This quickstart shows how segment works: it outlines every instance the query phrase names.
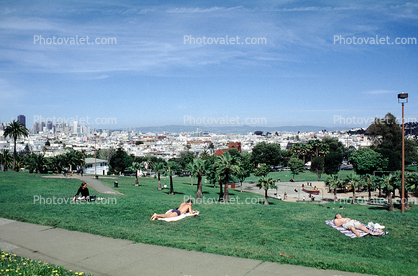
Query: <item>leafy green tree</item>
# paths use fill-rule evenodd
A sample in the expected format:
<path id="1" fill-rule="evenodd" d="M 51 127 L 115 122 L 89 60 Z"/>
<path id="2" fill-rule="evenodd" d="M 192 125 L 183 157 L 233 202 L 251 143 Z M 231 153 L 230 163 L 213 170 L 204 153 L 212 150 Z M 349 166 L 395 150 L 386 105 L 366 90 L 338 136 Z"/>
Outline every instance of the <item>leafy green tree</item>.
<path id="1" fill-rule="evenodd" d="M 256 169 L 254 173 L 255 176 L 262 176 L 266 177 L 271 171 L 271 167 L 266 164 L 259 164 L 259 165 Z"/>
<path id="2" fill-rule="evenodd" d="M 261 189 L 262 187 L 265 191 L 265 200 L 264 204 L 267 205 L 269 205 L 268 198 L 268 189 L 276 189 L 275 183 L 273 179 L 270 177 L 266 178 L 268 177 L 263 175 L 258 179 L 258 183 L 255 185 Z"/>
<path id="3" fill-rule="evenodd" d="M 112 157 L 116 152 L 117 151 L 113 148 L 108 148 L 110 149 L 100 149 L 97 153 L 97 157 L 100 159 L 107 160 L 109 163 Z M 140 164 L 142 162 L 141 160 Z M 136 160 L 135 162 L 137 162 Z"/>
<path id="4" fill-rule="evenodd" d="M 132 162 L 132 157 L 127 154 L 122 148 L 118 148 L 114 155 L 112 157 L 109 163 L 114 171 L 124 173 L 127 168 L 131 166 Z"/>
<path id="5" fill-rule="evenodd" d="M 313 139 L 315 140 L 309 140 L 308 143 L 309 147 L 310 145 L 311 153 L 311 164 L 313 161 L 313 157 L 318 157 L 319 155 L 319 148 L 322 143 L 321 140 L 317 139 Z"/>
<path id="6" fill-rule="evenodd" d="M 293 178 L 300 173 L 305 171 L 305 169 L 303 161 L 297 158 L 291 158 L 289 162 L 289 165 L 293 175 Z"/>
<path id="7" fill-rule="evenodd" d="M 344 146 L 341 141 L 340 141 L 336 138 L 330 138 L 326 137 L 322 139 L 322 143 L 323 145 L 327 145 L 328 147 L 328 153 L 335 152 L 337 152 L 343 155 L 345 151 Z M 323 146 L 322 150 L 320 145 L 319 151 L 325 151 L 323 150 L 327 148 L 326 146 Z"/>
<path id="8" fill-rule="evenodd" d="M 343 157 L 342 153 L 334 151 L 327 154 L 324 158 L 324 172 L 329 175 L 337 174 L 339 171 L 343 158 Z"/>
<path id="9" fill-rule="evenodd" d="M 413 192 L 418 190 L 418 175 L 414 173 L 410 173 L 406 172 L 405 175 L 405 207 L 406 209 L 410 209 L 409 202 L 409 198 L 408 194 L 409 192 Z"/>
<path id="10" fill-rule="evenodd" d="M 349 160 L 353 165 L 353 167 L 357 174 L 361 175 L 370 174 L 374 172 L 372 171 L 382 170 L 386 169 L 388 160 L 379 153 L 369 148 L 359 148 L 356 152 L 352 153 Z"/>
<path id="11" fill-rule="evenodd" d="M 312 160 L 311 164 L 310 171 L 316 173 L 318 177 L 318 181 L 319 181 L 322 173 L 324 169 L 324 157 L 322 156 L 317 156 Z"/>
<path id="12" fill-rule="evenodd" d="M 240 159 L 236 162 L 237 168 L 235 175 L 240 183 L 241 187 L 241 191 L 242 193 L 243 183 L 246 178 L 250 176 L 252 171 L 251 154 L 242 154 Z"/>
<path id="13" fill-rule="evenodd" d="M 267 164 L 273 166 L 278 165 L 283 161 L 282 152 L 279 144 L 273 143 L 268 143 L 262 142 L 257 144 L 257 145 L 253 147 L 252 152 L 253 163 L 257 164 L 262 163 Z"/>
<path id="14" fill-rule="evenodd" d="M 28 130 L 22 123 L 15 120 L 14 120 L 8 125 L 7 125 L 5 129 L 3 134 L 5 138 L 12 138 L 14 143 L 13 162 L 13 170 L 15 171 L 17 170 L 16 163 L 16 157 L 17 153 L 16 149 L 17 143 L 17 139 L 21 136 L 26 137 L 30 134 Z"/>

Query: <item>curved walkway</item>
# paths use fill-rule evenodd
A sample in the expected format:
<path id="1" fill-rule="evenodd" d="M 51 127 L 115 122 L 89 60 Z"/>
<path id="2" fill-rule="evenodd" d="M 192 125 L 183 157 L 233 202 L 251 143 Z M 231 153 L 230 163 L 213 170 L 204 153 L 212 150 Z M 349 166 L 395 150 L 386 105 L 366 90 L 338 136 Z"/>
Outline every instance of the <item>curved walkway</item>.
<path id="1" fill-rule="evenodd" d="M 94 176 L 82 176 L 75 174 L 71 177 L 74 178 L 76 178 L 82 181 L 87 183 L 87 184 L 98 192 L 100 193 L 109 194 L 114 194 L 123 195 L 123 194 L 119 192 L 114 190 L 107 186 L 103 184 L 99 181 L 94 178 Z"/>
<path id="2" fill-rule="evenodd" d="M 10 252 L 20 256 L 58 265 L 70 270 L 92 274 L 96 276 L 105 275 L 117 276 L 144 275 L 177 275 L 181 276 L 192 275 L 227 275 L 231 276 L 286 275 L 335 276 L 359 276 L 364 274 L 345 272 L 333 270 L 325 270 L 307 267 L 274 263 L 257 260 L 233 257 L 219 255 L 159 246 L 137 243 L 127 240 L 116 239 L 85 233 L 21 222 L 0 218 L 0 248 L 6 252 Z"/>

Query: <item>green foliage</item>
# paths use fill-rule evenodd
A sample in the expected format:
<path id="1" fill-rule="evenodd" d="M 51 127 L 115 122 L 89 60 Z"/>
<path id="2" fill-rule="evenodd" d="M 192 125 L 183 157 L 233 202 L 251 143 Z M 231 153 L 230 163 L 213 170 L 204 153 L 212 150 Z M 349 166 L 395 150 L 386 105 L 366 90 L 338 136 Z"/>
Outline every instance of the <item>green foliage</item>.
<path id="1" fill-rule="evenodd" d="M 114 155 L 111 158 L 109 163 L 111 167 L 116 173 L 120 172 L 124 173 L 127 168 L 131 166 L 132 162 L 132 157 L 127 154 L 122 148 L 118 148 Z"/>
<path id="2" fill-rule="evenodd" d="M 262 142 L 254 146 L 252 150 L 252 159 L 253 163 L 257 164 L 262 163 L 269 165 L 280 165 L 283 161 L 282 152 L 279 144 Z"/>
<path id="3" fill-rule="evenodd" d="M 256 169 L 254 173 L 255 176 L 260 176 L 267 177 L 267 176 L 271 171 L 271 167 L 266 164 L 259 164 L 259 165 Z"/>
<path id="4" fill-rule="evenodd" d="M 353 167 L 357 174 L 363 175 L 367 174 L 371 174 L 375 171 L 381 170 L 385 170 L 387 167 L 388 160 L 379 153 L 369 148 L 359 148 L 356 152 L 352 153 L 349 160 L 353 165 Z"/>
<path id="5" fill-rule="evenodd" d="M 74 272 L 70 270 L 67 270 L 60 266 L 55 265 L 33 260 L 26 258 L 20 257 L 15 254 L 8 253 L 1 250 L 0 253 L 0 275 L 41 275 L 39 276 L 60 275 L 66 276 L 75 275 L 86 275 L 82 272 Z"/>
<path id="6" fill-rule="evenodd" d="M 343 155 L 341 152 L 337 151 L 333 151 L 329 153 L 324 157 L 324 172 L 329 175 L 337 174 L 339 170 L 343 159 Z"/>
<path id="7" fill-rule="evenodd" d="M 270 177 L 266 178 L 268 177 L 265 175 L 260 175 L 262 176 L 258 179 L 258 183 L 255 185 L 258 187 L 265 190 L 265 205 L 269 205 L 267 192 L 269 188 L 274 189 L 276 189 L 275 183 L 273 179 Z"/>
<path id="8" fill-rule="evenodd" d="M 310 171 L 316 173 L 318 176 L 318 180 L 319 180 L 324 169 L 324 157 L 322 156 L 318 156 L 314 158 L 313 159 L 311 163 Z"/>
<path id="9" fill-rule="evenodd" d="M 303 161 L 299 159 L 295 158 L 291 158 L 288 164 L 289 164 L 291 170 L 294 178 L 294 176 L 300 174 L 298 173 L 304 172 L 305 169 Z"/>

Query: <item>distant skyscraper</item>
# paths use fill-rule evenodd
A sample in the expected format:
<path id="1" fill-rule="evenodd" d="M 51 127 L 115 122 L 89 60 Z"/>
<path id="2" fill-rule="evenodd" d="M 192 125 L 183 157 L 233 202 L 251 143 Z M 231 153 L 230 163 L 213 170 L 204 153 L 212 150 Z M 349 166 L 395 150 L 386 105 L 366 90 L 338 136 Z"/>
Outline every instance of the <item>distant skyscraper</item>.
<path id="1" fill-rule="evenodd" d="M 32 129 L 34 132 L 35 133 L 39 133 L 39 123 L 37 122 L 35 122 L 32 127 Z"/>
<path id="2" fill-rule="evenodd" d="M 17 121 L 21 123 L 26 127 L 26 117 L 24 115 L 20 115 L 17 117 Z"/>

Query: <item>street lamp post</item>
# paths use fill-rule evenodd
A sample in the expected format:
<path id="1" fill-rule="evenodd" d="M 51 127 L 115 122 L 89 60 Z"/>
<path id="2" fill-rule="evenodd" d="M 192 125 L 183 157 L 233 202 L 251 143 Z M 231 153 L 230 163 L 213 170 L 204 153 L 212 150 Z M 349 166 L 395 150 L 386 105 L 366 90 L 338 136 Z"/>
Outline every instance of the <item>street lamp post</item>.
<path id="1" fill-rule="evenodd" d="M 405 209 L 405 145 L 404 118 L 404 103 L 408 103 L 408 93 L 402 93 L 398 94 L 398 103 L 402 103 L 402 160 L 401 189 L 401 212 L 404 213 Z"/>

